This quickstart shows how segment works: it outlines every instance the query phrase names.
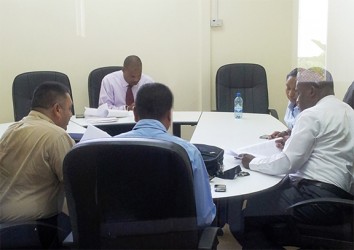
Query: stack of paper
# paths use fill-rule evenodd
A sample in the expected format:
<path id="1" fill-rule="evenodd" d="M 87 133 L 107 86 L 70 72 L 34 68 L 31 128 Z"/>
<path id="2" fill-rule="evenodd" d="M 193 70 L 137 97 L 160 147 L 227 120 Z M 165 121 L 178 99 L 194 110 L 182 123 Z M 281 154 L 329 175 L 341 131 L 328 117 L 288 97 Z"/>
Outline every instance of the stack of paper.
<path id="1" fill-rule="evenodd" d="M 96 109 L 97 108 L 91 108 L 85 107 L 85 111 L 84 113 L 85 117 L 125 117 L 129 116 L 129 111 L 125 110 L 123 110 L 109 109 L 107 103 L 103 104 Z"/>
<path id="2" fill-rule="evenodd" d="M 85 118 L 85 122 L 87 123 L 86 125 L 87 127 L 87 124 L 103 124 L 116 123 L 118 120 L 118 118 L 112 117 L 87 117 L 89 118 Z"/>
<path id="3" fill-rule="evenodd" d="M 267 140 L 263 142 L 256 144 L 251 145 L 237 149 L 236 151 L 230 150 L 227 151 L 228 154 L 232 155 L 236 158 L 238 158 L 238 155 L 247 153 L 252 155 L 256 157 L 268 157 L 274 154 L 280 153 L 281 151 L 280 149 L 276 147 L 275 139 L 271 140 Z"/>

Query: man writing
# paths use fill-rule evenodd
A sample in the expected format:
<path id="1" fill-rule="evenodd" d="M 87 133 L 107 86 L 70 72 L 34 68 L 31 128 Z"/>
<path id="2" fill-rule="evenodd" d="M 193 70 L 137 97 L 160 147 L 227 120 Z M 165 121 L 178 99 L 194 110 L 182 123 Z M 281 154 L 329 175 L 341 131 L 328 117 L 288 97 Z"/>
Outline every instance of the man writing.
<path id="1" fill-rule="evenodd" d="M 114 72 L 105 76 L 102 81 L 99 99 L 99 105 L 106 103 L 110 109 L 129 110 L 133 110 L 135 97 L 137 92 L 140 87 L 146 83 L 153 82 L 152 78 L 142 73 L 142 63 L 139 57 L 132 55 L 124 59 L 123 69 L 119 71 Z"/>
<path id="2" fill-rule="evenodd" d="M 20 223 L 36 220 L 53 224 L 55 227 L 58 214 L 62 211 L 64 201 L 62 163 L 66 154 L 73 146 L 74 142 L 66 132 L 67 125 L 72 115 L 72 101 L 68 90 L 61 84 L 57 82 L 45 82 L 36 88 L 34 92 L 30 113 L 20 121 L 13 124 L 9 127 L 0 140 L 0 223 Z"/>
<path id="3" fill-rule="evenodd" d="M 171 126 L 172 118 L 173 94 L 168 87 L 159 83 L 149 83 L 142 86 L 138 92 L 134 109 L 135 122 L 137 122 L 132 131 L 116 136 L 117 137 L 143 137 L 171 141 L 181 145 L 187 152 L 192 165 L 197 215 L 197 222 L 199 227 L 203 227 L 211 224 L 215 216 L 216 209 L 212 199 L 211 194 L 208 174 L 202 157 L 200 153 L 196 147 L 190 143 L 178 137 L 171 135 L 167 132 L 168 128 Z"/>
<path id="4" fill-rule="evenodd" d="M 334 97 L 333 81 L 328 81 L 327 72 L 320 68 L 313 68 L 302 72 L 298 75 L 296 90 L 298 94 L 297 103 L 301 112 L 298 117 L 290 137 L 285 143 L 282 152 L 266 158 L 256 158 L 251 155 L 245 154 L 242 160 L 243 166 L 252 170 L 274 175 L 289 174 L 289 180 L 278 189 L 249 198 L 245 213 L 245 232 L 244 237 L 239 239 L 245 249 L 277 248 L 276 244 L 270 241 L 266 236 L 267 225 L 279 221 L 280 216 L 285 215 L 285 208 L 297 202 L 313 198 L 329 197 L 353 199 L 354 187 L 353 163 L 354 159 L 354 112 L 351 107 Z M 328 205 L 322 209 L 313 210 L 309 209 L 303 212 L 303 220 L 324 220 L 335 216 L 338 212 L 338 208 L 334 207 L 329 209 Z"/>

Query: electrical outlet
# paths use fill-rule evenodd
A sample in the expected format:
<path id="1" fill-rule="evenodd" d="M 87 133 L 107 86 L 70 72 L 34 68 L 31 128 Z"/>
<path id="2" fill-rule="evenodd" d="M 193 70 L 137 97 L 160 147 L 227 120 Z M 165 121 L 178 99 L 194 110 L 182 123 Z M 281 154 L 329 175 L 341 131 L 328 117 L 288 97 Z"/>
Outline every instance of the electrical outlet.
<path id="1" fill-rule="evenodd" d="M 210 26 L 213 27 L 221 27 L 223 24 L 223 20 L 221 19 L 214 19 L 210 20 Z"/>

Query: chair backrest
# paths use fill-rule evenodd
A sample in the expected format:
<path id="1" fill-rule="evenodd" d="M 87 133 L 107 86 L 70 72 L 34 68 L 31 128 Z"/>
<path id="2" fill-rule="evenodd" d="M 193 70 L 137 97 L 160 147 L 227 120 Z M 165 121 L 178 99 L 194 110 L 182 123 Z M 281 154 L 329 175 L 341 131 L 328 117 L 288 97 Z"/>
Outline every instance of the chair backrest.
<path id="1" fill-rule="evenodd" d="M 14 113 L 14 117 L 15 121 L 21 120 L 25 116 L 30 112 L 33 93 L 36 87 L 45 81 L 56 81 L 61 83 L 65 85 L 69 90 L 72 99 L 72 92 L 70 82 L 68 76 L 64 73 L 52 71 L 35 71 L 33 72 L 26 72 L 16 76 L 13 82 L 12 91 L 13 105 Z M 74 105 L 72 109 L 74 115 Z"/>
<path id="2" fill-rule="evenodd" d="M 108 67 L 104 67 L 98 68 L 90 72 L 88 79 L 88 88 L 89 100 L 89 104 L 91 108 L 97 108 L 99 103 L 99 97 L 102 80 L 107 74 L 120 70 L 124 67 L 120 66 L 106 66 Z"/>
<path id="3" fill-rule="evenodd" d="M 64 181 L 73 232 L 74 244 L 81 248 L 109 248 L 113 249 L 122 248 L 136 249 L 149 248 L 195 248 L 198 244 L 198 238 L 192 172 L 189 158 L 186 152 L 181 146 L 171 142 L 150 139 L 126 138 L 114 138 L 104 141 L 95 140 L 77 145 L 66 155 L 63 165 Z"/>
<path id="4" fill-rule="evenodd" d="M 243 112 L 250 113 L 261 113 L 268 114 L 269 110 L 267 81 L 266 72 L 263 66 L 257 64 L 245 63 L 237 63 L 225 65 L 219 68 L 216 75 L 216 107 L 217 111 L 232 112 L 234 108 L 234 100 L 236 92 L 240 92 L 243 99 Z"/>
<path id="5" fill-rule="evenodd" d="M 349 87 L 344 97 L 343 101 L 350 105 L 354 110 L 354 80 L 351 85 Z"/>

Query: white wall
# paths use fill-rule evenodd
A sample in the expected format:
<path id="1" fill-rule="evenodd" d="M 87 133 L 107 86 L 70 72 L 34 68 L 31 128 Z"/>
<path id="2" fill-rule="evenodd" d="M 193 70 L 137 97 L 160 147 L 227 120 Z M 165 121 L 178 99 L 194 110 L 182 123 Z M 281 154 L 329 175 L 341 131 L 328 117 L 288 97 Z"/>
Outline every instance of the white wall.
<path id="1" fill-rule="evenodd" d="M 292 68 L 296 66 L 296 56 L 297 38 L 297 19 L 297 8 L 296 1 L 286 0 L 219 0 L 218 17 L 223 20 L 224 24 L 222 28 L 213 28 L 211 33 L 212 69 L 211 76 L 213 88 L 215 84 L 215 77 L 217 69 L 223 65 L 230 63 L 257 63 L 265 67 L 267 74 L 270 104 L 270 107 L 276 108 L 281 119 L 283 117 L 287 101 L 285 94 L 285 78 Z M 215 87 L 212 90 L 212 96 L 215 97 Z M 213 105 L 215 108 L 215 98 L 213 98 Z"/>
<path id="2" fill-rule="evenodd" d="M 221 65 L 233 62 L 252 62 L 262 64 L 267 70 L 270 100 L 270 106 L 277 109 L 281 118 L 284 113 L 286 98 L 284 94 L 284 77 L 296 65 L 297 19 L 297 0 L 128 0 L 0 0 L 0 98 L 1 102 L 0 123 L 13 121 L 11 89 L 14 77 L 22 72 L 36 70 L 54 70 L 66 73 L 71 81 L 76 112 L 80 113 L 88 105 L 87 78 L 90 71 L 98 67 L 110 65 L 121 65 L 125 57 L 130 54 L 137 54 L 143 60 L 143 71 L 152 76 L 155 80 L 169 85 L 175 94 L 175 110 L 209 110 L 215 108 L 215 72 Z M 335 89 L 341 99 L 344 94 L 345 83 L 354 80 L 353 70 L 350 71 L 354 42 L 353 26 L 354 18 L 350 13 L 353 8 L 353 0 L 330 0 L 328 60 L 327 64 L 335 79 L 338 74 L 343 86 Z M 214 14 L 218 2 L 218 15 L 225 24 L 220 28 L 210 28 L 209 21 Z"/>
<path id="3" fill-rule="evenodd" d="M 0 113 L 0 122 L 13 121 L 11 89 L 13 78 L 22 72 L 36 70 L 54 70 L 66 73 L 71 81 L 76 112 L 83 112 L 84 106 L 88 105 L 87 80 L 90 71 L 98 67 L 112 65 L 122 65 L 124 59 L 127 55 L 134 54 L 138 55 L 143 60 L 143 71 L 152 76 L 155 80 L 169 85 L 175 94 L 175 110 L 199 110 L 201 107 L 202 79 L 209 88 L 209 84 L 204 78 L 209 79 L 209 61 L 206 65 L 204 61 L 205 54 L 202 50 L 209 50 L 209 31 L 208 22 L 200 20 L 209 18 L 209 3 L 204 0 L 78 0 L 30 0 L 26 1 L 18 0 L 0 0 L 0 33 L 1 37 L 0 58 L 0 78 L 1 90 L 0 97 L 5 108 Z M 77 25 L 80 21 L 84 28 L 77 31 Z M 211 95 L 208 90 L 205 95 Z M 207 45 L 202 46 L 205 40 Z"/>

